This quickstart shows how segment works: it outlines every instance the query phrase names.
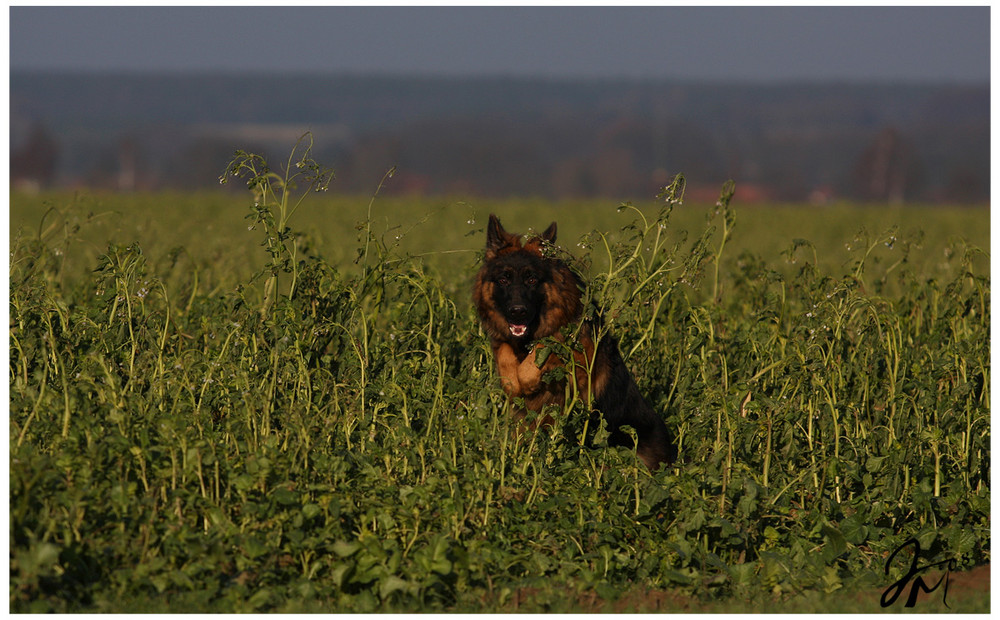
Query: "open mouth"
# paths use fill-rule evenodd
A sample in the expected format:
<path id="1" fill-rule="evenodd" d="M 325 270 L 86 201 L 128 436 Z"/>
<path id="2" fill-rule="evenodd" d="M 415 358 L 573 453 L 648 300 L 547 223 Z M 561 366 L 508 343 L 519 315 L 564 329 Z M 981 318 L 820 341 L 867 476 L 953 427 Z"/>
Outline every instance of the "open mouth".
<path id="1" fill-rule="evenodd" d="M 520 337 L 524 336 L 527 332 L 527 325 L 518 325 L 510 324 L 509 327 L 510 333 L 515 337 Z"/>

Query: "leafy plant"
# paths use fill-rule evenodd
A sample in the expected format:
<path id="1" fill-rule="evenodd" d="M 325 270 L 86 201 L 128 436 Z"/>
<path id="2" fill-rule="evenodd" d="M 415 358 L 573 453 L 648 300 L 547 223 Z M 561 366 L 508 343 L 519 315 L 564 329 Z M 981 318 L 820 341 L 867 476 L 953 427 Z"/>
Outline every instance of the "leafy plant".
<path id="1" fill-rule="evenodd" d="M 914 536 L 930 562 L 953 557 L 961 568 L 990 561 L 989 282 L 977 249 L 957 239 L 925 270 L 916 267 L 928 240 L 892 229 L 881 235 L 860 234 L 851 259 L 838 270 L 824 265 L 816 242 L 794 239 L 780 264 L 745 251 L 729 256 L 740 235 L 727 184 L 701 229 L 689 236 L 675 224 L 685 194 L 682 176 L 665 189 L 655 210 L 622 204 L 617 233 L 594 230 L 568 258 L 589 279 L 588 295 L 615 335 L 642 389 L 677 432 L 683 460 L 652 475 L 628 450 L 566 440 L 579 435 L 588 412 L 578 399 L 557 429 L 521 433 L 509 418 L 488 347 L 468 303 L 468 279 L 447 277 L 401 247 L 392 214 L 380 231 L 373 196 L 354 230 L 337 231 L 340 246 L 357 234 L 358 253 L 334 263 L 323 256 L 325 247 L 291 226 L 292 217 L 333 175 L 311 158 L 311 137 L 303 136 L 280 174 L 258 155 L 238 152 L 226 174 L 246 179 L 253 199 L 250 229 L 261 232 L 265 267 L 231 288 L 216 283 L 235 281 L 228 263 L 197 262 L 186 249 L 153 254 L 136 243 L 106 242 L 86 273 L 69 273 L 77 230 L 49 222 L 13 237 L 10 266 L 10 603 L 12 611 L 56 612 L 575 611 L 590 597 L 623 602 L 639 588 L 710 601 L 754 600 L 769 605 L 799 593 L 886 586 L 883 558 Z M 58 221 L 91 225 L 67 207 Z"/>

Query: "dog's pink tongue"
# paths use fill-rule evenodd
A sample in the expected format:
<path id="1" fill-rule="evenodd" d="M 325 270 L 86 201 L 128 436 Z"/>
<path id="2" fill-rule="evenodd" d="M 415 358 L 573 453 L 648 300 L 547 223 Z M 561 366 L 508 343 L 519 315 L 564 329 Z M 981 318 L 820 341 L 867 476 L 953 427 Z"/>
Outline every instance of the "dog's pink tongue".
<path id="1" fill-rule="evenodd" d="M 527 326 L 523 325 L 510 325 L 509 328 L 512 335 L 516 337 L 520 337 L 524 335 L 527 330 Z"/>

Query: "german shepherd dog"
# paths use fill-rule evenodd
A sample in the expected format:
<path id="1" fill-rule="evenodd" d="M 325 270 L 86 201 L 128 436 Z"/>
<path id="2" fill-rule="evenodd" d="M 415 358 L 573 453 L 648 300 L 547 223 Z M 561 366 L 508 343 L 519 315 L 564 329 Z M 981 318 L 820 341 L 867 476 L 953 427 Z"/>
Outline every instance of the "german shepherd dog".
<path id="1" fill-rule="evenodd" d="M 546 405 L 564 406 L 568 377 L 575 381 L 577 390 L 606 421 L 611 445 L 634 446 L 633 439 L 619 427 L 627 424 L 635 429 L 637 438 L 636 452 L 650 470 L 675 460 L 677 453 L 672 437 L 661 418 L 641 395 L 638 387 L 623 361 L 616 340 L 606 333 L 595 344 L 594 335 L 600 328 L 599 319 L 583 319 L 582 279 L 563 262 L 543 254 L 543 245 L 555 243 L 556 225 L 554 221 L 541 235 L 522 242 L 522 235 L 506 232 L 497 217 L 491 214 L 488 222 L 485 261 L 475 280 L 473 297 L 479 318 L 489 336 L 503 388 L 510 398 L 523 398 L 526 410 L 541 413 Z M 536 362 L 537 341 L 549 337 L 564 341 L 563 327 L 579 324 L 577 339 L 583 351 L 573 350 L 572 367 L 563 379 L 545 381 L 544 374 L 564 363 L 555 355 L 549 355 L 540 368 Z M 541 418 L 541 424 L 552 424 L 552 417 Z M 524 417 L 526 411 L 517 411 L 518 417 Z"/>

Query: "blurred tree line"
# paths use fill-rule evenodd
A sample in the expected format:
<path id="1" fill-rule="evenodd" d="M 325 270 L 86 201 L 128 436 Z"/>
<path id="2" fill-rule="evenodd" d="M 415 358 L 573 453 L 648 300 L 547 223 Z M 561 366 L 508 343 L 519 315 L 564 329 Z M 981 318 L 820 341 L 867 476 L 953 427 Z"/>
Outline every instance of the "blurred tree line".
<path id="1" fill-rule="evenodd" d="M 655 82 L 561 82 L 501 79 L 313 78 L 274 77 L 273 88 L 249 90 L 240 76 L 62 76 L 14 73 L 11 80 L 11 176 L 15 188 L 81 185 L 126 190 L 211 187 L 236 147 L 262 152 L 280 162 L 299 134 L 313 131 L 317 156 L 337 169 L 337 191 L 370 193 L 390 166 L 399 170 L 385 190 L 396 193 L 502 196 L 649 198 L 678 171 L 689 179 L 689 197 L 713 200 L 722 181 L 735 179 L 741 200 L 822 201 L 845 199 L 878 202 L 983 202 L 989 199 L 989 87 L 944 85 L 714 85 Z"/>

